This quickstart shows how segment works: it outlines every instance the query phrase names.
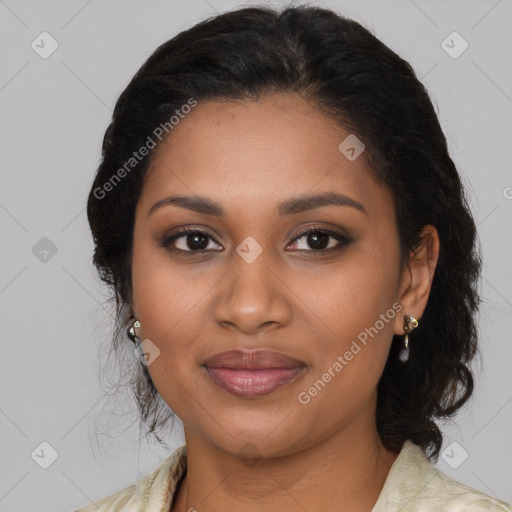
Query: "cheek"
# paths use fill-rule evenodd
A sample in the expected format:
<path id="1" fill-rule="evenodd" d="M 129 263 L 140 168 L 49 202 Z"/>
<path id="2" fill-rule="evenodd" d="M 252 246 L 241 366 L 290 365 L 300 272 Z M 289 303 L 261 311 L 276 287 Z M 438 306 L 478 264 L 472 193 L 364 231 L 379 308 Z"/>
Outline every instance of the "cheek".
<path id="1" fill-rule="evenodd" d="M 204 299 L 215 282 L 214 276 L 203 267 L 186 264 L 176 264 L 166 250 L 158 246 L 147 237 L 143 237 L 134 247 L 132 270 L 132 275 L 135 305 L 142 322 L 142 334 L 147 337 L 153 336 L 156 340 L 165 341 L 166 333 L 171 333 L 185 318 L 193 313 L 195 307 Z"/>
<path id="2" fill-rule="evenodd" d="M 315 336 L 313 371 L 301 388 L 301 399 L 309 399 L 316 412 L 315 424 L 321 429 L 340 416 L 347 418 L 368 407 L 369 401 L 373 400 L 379 379 L 385 366 L 394 330 L 394 319 L 397 313 L 393 306 L 395 299 L 393 292 L 396 274 L 392 268 L 384 268 L 377 253 L 370 257 L 360 257 L 345 261 L 343 266 L 318 280 L 316 290 L 319 298 L 309 297 L 314 315 L 321 316 L 321 332 Z"/>
<path id="3" fill-rule="evenodd" d="M 322 347 L 323 355 L 318 356 L 316 377 L 329 369 L 337 361 L 338 355 L 344 358 L 343 378 L 336 380 L 358 395 L 368 386 L 373 386 L 384 368 L 394 331 L 395 318 L 401 306 L 396 301 L 396 287 L 399 274 L 397 248 L 393 245 L 367 241 L 359 246 L 340 263 L 327 267 L 312 280 L 316 284 L 307 299 L 313 313 L 321 318 L 326 339 L 317 341 Z"/>
<path id="4" fill-rule="evenodd" d="M 134 295 L 138 308 L 138 313 L 141 320 L 141 334 L 144 339 L 150 339 L 158 349 L 158 356 L 148 367 L 152 381 L 163 399 L 180 418 L 188 417 L 191 401 L 199 395 L 190 381 L 192 368 L 202 355 L 197 352 L 197 347 L 206 337 L 203 330 L 207 322 L 204 312 L 204 300 L 214 284 L 214 280 L 206 275 L 201 278 L 190 274 L 160 255 L 134 251 L 133 270 Z"/>
<path id="5" fill-rule="evenodd" d="M 398 261 L 398 254 L 394 247 L 389 244 L 383 245 L 368 240 L 360 243 L 347 253 L 343 260 L 334 264 L 317 269 L 309 276 L 310 287 L 303 287 L 314 310 L 319 312 L 340 328 L 335 332 L 344 332 L 339 324 L 358 326 L 362 329 L 377 320 L 381 314 L 391 307 L 396 296 L 397 281 L 399 276 Z"/>
<path id="6" fill-rule="evenodd" d="M 134 247 L 132 275 L 135 301 L 137 305 L 137 311 L 141 324 L 141 334 L 143 339 L 148 339 L 155 344 L 159 352 L 158 357 L 148 366 L 148 370 L 157 389 L 169 406 L 179 415 L 181 411 L 180 402 L 186 393 L 182 384 L 189 382 L 192 367 L 197 366 L 204 355 L 198 351 L 207 339 L 207 326 L 209 322 L 204 309 L 205 303 L 217 280 L 210 273 L 204 272 L 202 276 L 191 270 L 183 270 L 185 266 L 175 265 L 162 249 L 148 248 L 141 244 L 140 248 Z"/>

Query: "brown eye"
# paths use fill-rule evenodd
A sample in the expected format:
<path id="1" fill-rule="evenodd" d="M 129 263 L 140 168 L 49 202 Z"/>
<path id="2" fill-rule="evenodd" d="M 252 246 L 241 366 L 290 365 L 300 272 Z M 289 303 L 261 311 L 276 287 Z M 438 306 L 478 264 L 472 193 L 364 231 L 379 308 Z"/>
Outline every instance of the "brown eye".
<path id="1" fill-rule="evenodd" d="M 202 254 L 214 251 L 220 252 L 223 248 L 215 242 L 210 234 L 205 231 L 199 229 L 186 227 L 180 229 L 171 235 L 167 236 L 162 240 L 161 245 L 171 251 L 178 253 L 191 253 Z M 296 244 L 295 249 L 301 251 L 320 254 L 329 253 L 332 251 L 340 250 L 351 243 L 351 240 L 346 236 L 330 230 L 317 228 L 313 228 L 300 233 L 294 240 L 291 245 Z M 216 250 L 215 245 L 221 248 Z"/>
<path id="2" fill-rule="evenodd" d="M 176 233 L 170 236 L 165 237 L 162 242 L 162 246 L 163 246 L 173 251 L 180 252 L 205 252 L 210 250 L 209 245 L 215 240 L 206 232 L 201 230 L 189 228 L 181 228 L 176 235 Z"/>
<path id="3" fill-rule="evenodd" d="M 324 229 L 314 228 L 301 233 L 293 242 L 299 245 L 295 249 L 311 252 L 329 252 L 332 250 L 338 250 L 344 247 L 350 243 L 350 240 L 345 236 L 339 233 Z M 302 243 L 301 240 L 305 240 Z"/>

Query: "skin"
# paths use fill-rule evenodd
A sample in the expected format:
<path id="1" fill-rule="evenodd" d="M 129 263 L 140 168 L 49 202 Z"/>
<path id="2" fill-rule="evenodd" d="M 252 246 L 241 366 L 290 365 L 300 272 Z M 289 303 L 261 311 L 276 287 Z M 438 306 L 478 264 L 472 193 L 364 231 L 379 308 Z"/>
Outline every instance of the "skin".
<path id="1" fill-rule="evenodd" d="M 399 268 L 399 244 L 392 194 L 373 179 L 364 155 L 350 162 L 337 147 L 350 133 L 297 95 L 276 94 L 257 101 L 203 101 L 173 129 L 165 144 L 156 150 L 136 211 L 132 275 L 134 316 L 141 322 L 140 339 L 150 339 L 161 352 L 148 368 L 160 395 L 183 422 L 188 453 L 188 470 L 172 505 L 172 512 L 195 510 L 222 511 L 371 511 L 397 455 L 383 447 L 375 426 L 377 383 L 385 365 L 393 335 L 402 335 L 404 313 L 420 320 L 428 299 L 440 248 L 436 229 L 426 225 L 421 246 Z M 293 356 L 308 365 L 296 380 L 265 396 L 249 399 L 235 396 L 213 383 L 200 364 L 209 356 L 235 348 L 268 348 Z M 396 303 L 403 307 L 308 404 L 299 403 L 297 394 L 308 390 L 349 347 L 363 330 L 371 326 Z M 364 212 L 350 206 L 329 205 L 280 217 L 276 205 L 296 195 L 335 191 L 363 204 Z M 225 217 L 199 213 L 170 203 L 148 215 L 151 206 L 170 195 L 205 196 L 223 206 Z M 299 229 L 315 226 L 348 235 L 352 241 L 337 251 L 322 254 L 305 234 L 296 240 Z M 211 238 L 200 239 L 209 252 L 198 256 L 191 252 L 186 233 L 169 245 L 187 252 L 176 254 L 159 243 L 181 225 L 205 229 Z M 250 264 L 235 250 L 250 235 L 264 251 Z M 256 460 L 251 462 L 241 457 L 249 442 Z M 329 248 L 341 243 L 330 237 L 322 239 Z"/>

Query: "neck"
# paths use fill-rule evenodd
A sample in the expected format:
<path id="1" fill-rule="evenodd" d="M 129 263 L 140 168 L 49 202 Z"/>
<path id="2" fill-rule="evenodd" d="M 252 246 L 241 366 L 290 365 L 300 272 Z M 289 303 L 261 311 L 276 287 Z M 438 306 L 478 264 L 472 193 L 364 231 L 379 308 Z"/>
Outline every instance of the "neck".
<path id="1" fill-rule="evenodd" d="M 387 450 L 382 444 L 376 431 L 369 428 L 361 431 L 361 425 L 353 425 L 349 436 L 345 430 L 320 443 L 284 457 L 260 459 L 244 463 L 234 454 L 228 453 L 208 441 L 185 430 L 188 470 L 175 496 L 171 512 L 183 512 L 206 509 L 210 512 L 267 512 L 278 510 L 282 512 L 312 512 L 330 510 L 357 512 L 370 512 L 377 501 L 390 469 L 398 454 Z"/>

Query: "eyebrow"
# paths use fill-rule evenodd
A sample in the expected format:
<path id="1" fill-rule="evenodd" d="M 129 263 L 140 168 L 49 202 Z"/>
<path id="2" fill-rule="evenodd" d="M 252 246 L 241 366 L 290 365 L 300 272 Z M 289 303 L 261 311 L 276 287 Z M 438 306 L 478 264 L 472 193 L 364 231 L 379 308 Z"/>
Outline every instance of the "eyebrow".
<path id="1" fill-rule="evenodd" d="M 281 203 L 277 206 L 277 211 L 280 217 L 298 213 L 329 205 L 342 206 L 348 206 L 367 214 L 367 212 L 362 204 L 351 198 L 345 195 L 333 192 L 326 192 L 313 195 L 303 195 L 291 198 Z M 221 205 L 210 199 L 200 196 L 169 196 L 155 203 L 148 211 L 148 216 L 155 212 L 156 210 L 168 205 L 176 205 L 199 213 L 221 217 L 227 216 Z"/>

